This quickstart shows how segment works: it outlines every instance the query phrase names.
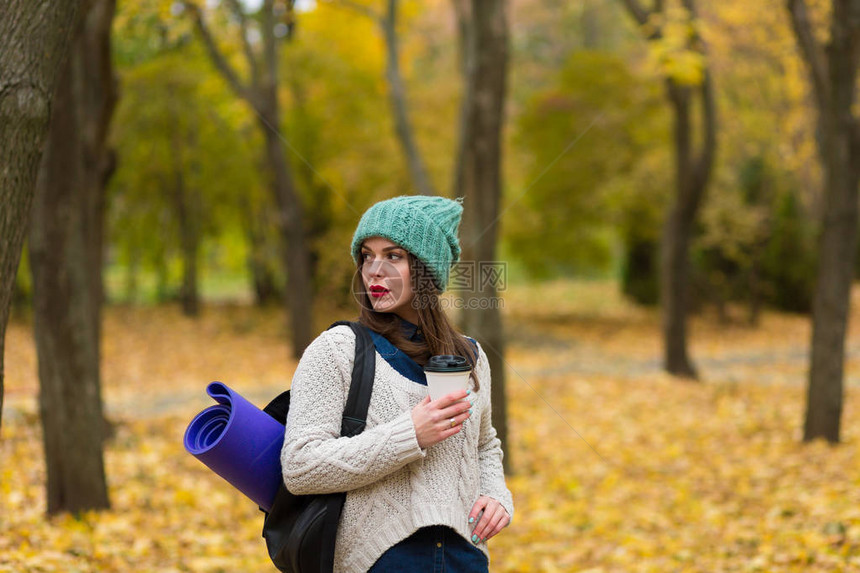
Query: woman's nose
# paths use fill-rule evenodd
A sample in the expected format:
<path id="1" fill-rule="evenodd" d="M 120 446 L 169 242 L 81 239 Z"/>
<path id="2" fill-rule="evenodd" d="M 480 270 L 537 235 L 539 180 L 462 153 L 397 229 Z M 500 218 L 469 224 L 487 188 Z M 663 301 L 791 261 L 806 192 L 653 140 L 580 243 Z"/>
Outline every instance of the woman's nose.
<path id="1" fill-rule="evenodd" d="M 383 261 L 379 260 L 372 260 L 368 266 L 368 274 L 372 276 L 381 276 L 383 273 Z"/>

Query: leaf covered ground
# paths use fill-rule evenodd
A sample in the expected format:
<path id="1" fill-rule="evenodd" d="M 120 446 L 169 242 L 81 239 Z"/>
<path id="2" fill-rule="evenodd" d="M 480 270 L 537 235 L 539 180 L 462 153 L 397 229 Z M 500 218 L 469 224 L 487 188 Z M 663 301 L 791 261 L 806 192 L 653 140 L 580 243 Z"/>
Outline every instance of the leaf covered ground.
<path id="1" fill-rule="evenodd" d="M 564 571 L 617 572 L 820 571 L 860 571 L 860 469 L 857 377 L 860 371 L 852 354 L 857 335 L 850 335 L 842 445 L 800 444 L 809 325 L 806 318 L 765 313 L 759 328 L 720 323 L 706 315 L 693 320 L 691 351 L 702 373 L 703 383 L 679 382 L 660 373 L 658 319 L 653 312 L 630 307 L 606 284 L 553 283 L 537 288 L 510 288 L 505 298 L 506 329 L 510 342 L 506 372 L 513 475 L 508 479 L 517 505 L 513 525 L 490 542 L 493 572 Z M 10 324 L 6 345 L 7 400 L 0 437 L 0 571 L 160 571 L 229 572 L 274 571 L 265 558 L 259 510 L 182 449 L 182 434 L 190 418 L 208 404 L 203 388 L 210 380 L 223 380 L 259 404 L 287 385 L 294 366 L 282 333 L 284 321 L 278 312 L 225 306 L 206 308 L 200 320 L 184 320 L 174 308 L 108 308 L 105 318 L 103 373 L 106 408 L 116 431 L 105 452 L 112 507 L 111 511 L 45 519 L 44 470 L 36 405 L 36 363 L 29 320 L 18 317 Z"/>

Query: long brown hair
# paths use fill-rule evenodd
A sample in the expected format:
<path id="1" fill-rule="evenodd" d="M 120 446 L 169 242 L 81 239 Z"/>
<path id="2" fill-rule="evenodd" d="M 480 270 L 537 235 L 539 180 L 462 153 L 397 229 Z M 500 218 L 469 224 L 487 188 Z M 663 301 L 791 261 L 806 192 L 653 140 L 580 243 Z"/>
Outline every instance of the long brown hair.
<path id="1" fill-rule="evenodd" d="M 466 357 L 472 367 L 472 376 L 475 390 L 479 390 L 479 383 L 475 371 L 477 349 L 449 320 L 441 305 L 440 292 L 433 281 L 425 279 L 431 275 L 425 264 L 411 253 L 407 252 L 415 307 L 417 312 L 419 328 L 424 340 L 417 342 L 408 339 L 402 334 L 399 317 L 395 313 L 387 312 L 378 312 L 373 309 L 361 272 L 362 262 L 358 260 L 357 271 L 353 277 L 352 288 L 360 307 L 359 322 L 388 339 L 393 345 L 423 367 L 433 355 L 458 355 Z"/>

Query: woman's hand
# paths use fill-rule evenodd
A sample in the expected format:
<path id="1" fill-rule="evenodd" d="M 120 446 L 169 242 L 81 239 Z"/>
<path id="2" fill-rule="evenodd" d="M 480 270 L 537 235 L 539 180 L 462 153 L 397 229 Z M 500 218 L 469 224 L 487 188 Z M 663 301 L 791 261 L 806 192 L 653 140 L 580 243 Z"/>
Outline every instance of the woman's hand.
<path id="1" fill-rule="evenodd" d="M 469 524 L 477 522 L 473 530 L 472 542 L 475 543 L 483 542 L 497 534 L 511 522 L 510 518 L 504 507 L 496 500 L 482 494 L 475 503 L 469 515 Z M 483 510 L 483 513 L 478 521 L 478 517 Z"/>
<path id="2" fill-rule="evenodd" d="M 433 401 L 428 396 L 412 409 L 412 417 L 419 446 L 424 449 L 458 433 L 463 422 L 470 417 L 472 404 L 469 400 L 459 402 L 470 393 L 465 390 L 459 390 Z"/>

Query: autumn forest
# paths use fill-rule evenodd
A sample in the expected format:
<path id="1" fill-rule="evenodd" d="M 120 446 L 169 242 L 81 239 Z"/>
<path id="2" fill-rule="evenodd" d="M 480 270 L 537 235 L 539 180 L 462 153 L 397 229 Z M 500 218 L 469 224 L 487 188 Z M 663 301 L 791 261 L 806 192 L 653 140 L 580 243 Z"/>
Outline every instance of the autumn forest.
<path id="1" fill-rule="evenodd" d="M 0 0 L 0 571 L 275 571 L 266 553 L 260 508 L 185 451 L 182 438 L 191 417 L 211 404 L 205 385 L 222 380 L 260 407 L 288 387 L 305 348 L 333 322 L 358 316 L 350 240 L 363 211 L 378 201 L 405 194 L 462 198 L 461 257 L 441 301 L 457 327 L 482 343 L 492 374 L 492 420 L 504 449 L 504 468 L 516 509 L 511 525 L 489 541 L 491 572 L 585 572 L 860 571 L 860 292 L 853 280 L 859 267 L 860 111 L 857 102 L 860 8 L 859 0 L 427 0 Z"/>

